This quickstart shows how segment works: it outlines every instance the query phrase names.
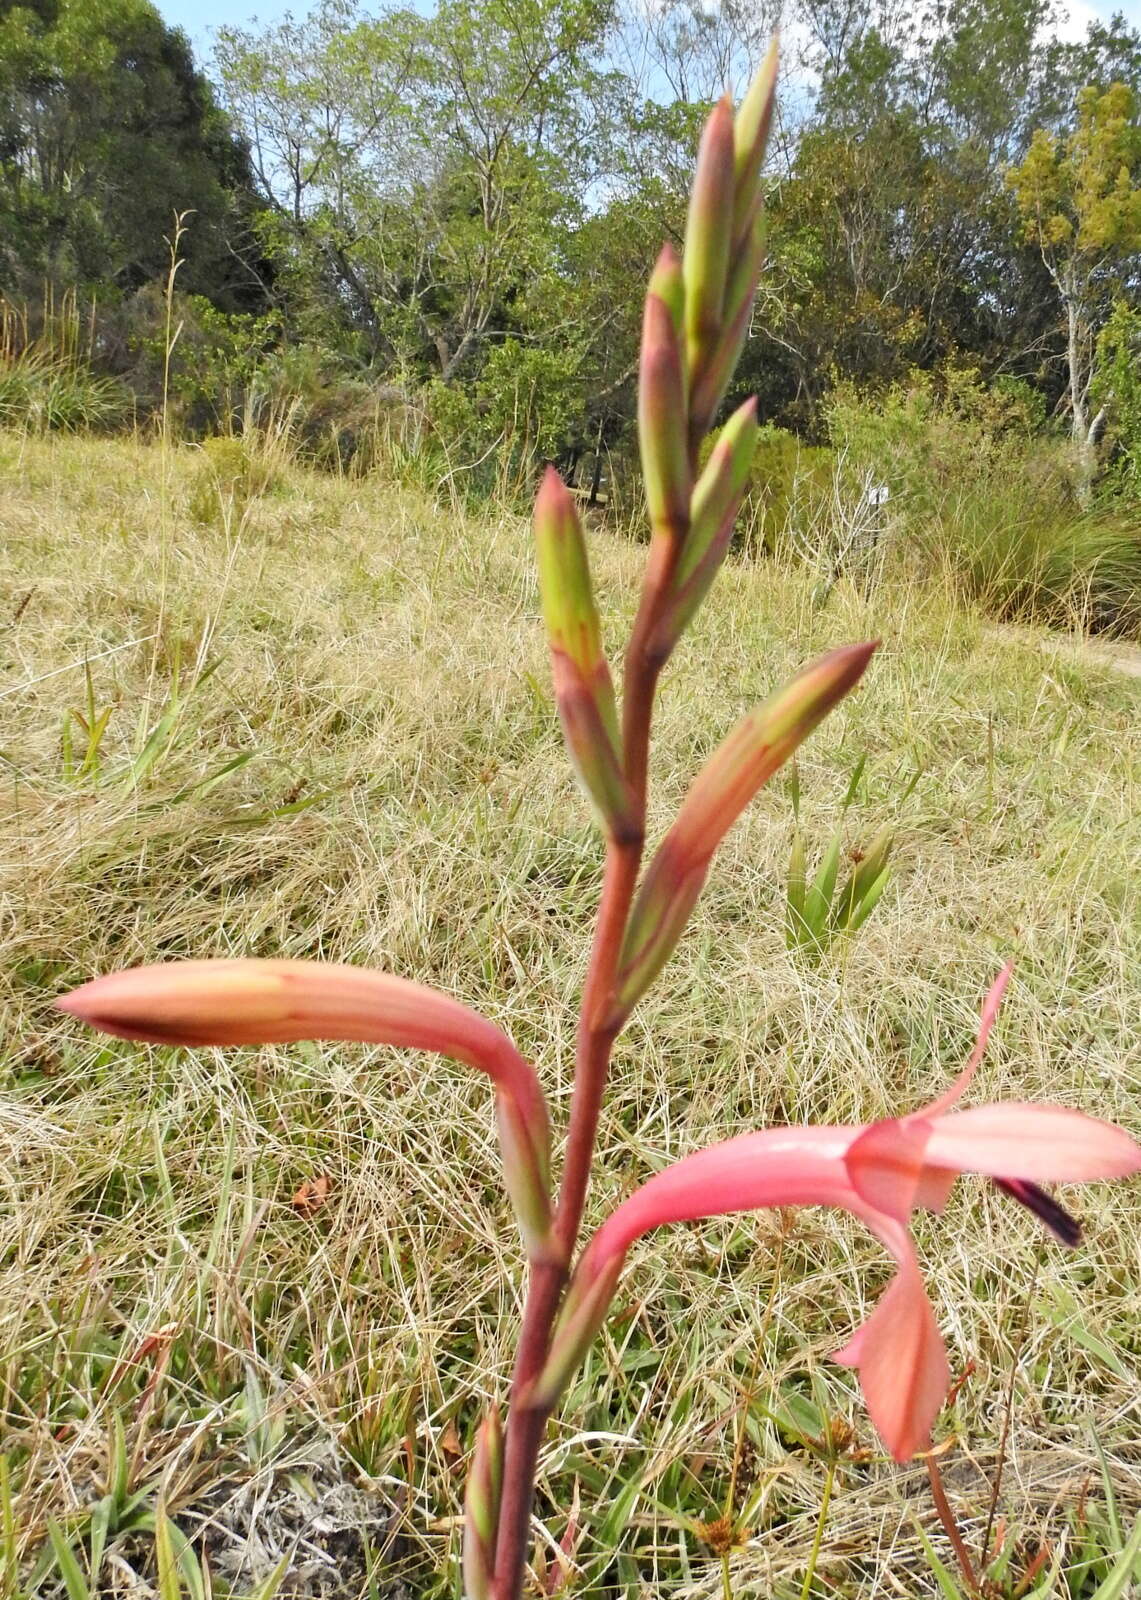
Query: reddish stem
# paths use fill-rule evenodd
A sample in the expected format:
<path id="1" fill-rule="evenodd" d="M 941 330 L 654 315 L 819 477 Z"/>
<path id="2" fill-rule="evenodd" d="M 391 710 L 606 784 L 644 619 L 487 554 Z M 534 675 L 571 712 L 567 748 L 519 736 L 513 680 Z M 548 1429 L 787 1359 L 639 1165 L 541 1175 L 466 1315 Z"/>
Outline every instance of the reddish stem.
<path id="1" fill-rule="evenodd" d="M 610 1054 L 618 1028 L 612 1019 L 612 997 L 621 945 L 642 853 L 640 839 L 608 845 L 604 882 L 582 1003 L 566 1156 L 554 1231 L 563 1263 L 570 1260 L 580 1225 Z M 565 1265 L 537 1266 L 532 1272 L 513 1377 L 506 1442 L 493 1591 L 496 1600 L 516 1600 L 521 1593 L 528 1547 L 535 1472 L 549 1407 L 529 1404 L 527 1392 L 545 1362 L 555 1315 L 567 1275 Z"/>
<path id="2" fill-rule="evenodd" d="M 550 1407 L 530 1404 L 528 1393 L 542 1369 L 582 1218 L 612 1048 L 625 1019 L 614 1011 L 614 997 L 623 941 L 636 886 L 643 850 L 651 721 L 657 682 L 664 658 L 649 648 L 663 595 L 668 591 L 685 529 L 655 530 L 639 609 L 627 650 L 623 689 L 623 747 L 626 775 L 632 791 L 637 828 L 630 838 L 608 840 L 603 883 L 580 1011 L 566 1153 L 554 1226 L 560 1259 L 555 1264 L 537 1264 L 532 1270 L 513 1375 L 507 1430 L 492 1593 L 495 1600 L 520 1600 L 525 1572 L 537 1462 Z"/>
<path id="3" fill-rule="evenodd" d="M 941 1522 L 954 1551 L 964 1579 L 973 1594 L 982 1595 L 981 1586 L 945 1491 L 937 1462 L 933 1453 L 927 1453 L 926 1463 L 933 1500 Z"/>

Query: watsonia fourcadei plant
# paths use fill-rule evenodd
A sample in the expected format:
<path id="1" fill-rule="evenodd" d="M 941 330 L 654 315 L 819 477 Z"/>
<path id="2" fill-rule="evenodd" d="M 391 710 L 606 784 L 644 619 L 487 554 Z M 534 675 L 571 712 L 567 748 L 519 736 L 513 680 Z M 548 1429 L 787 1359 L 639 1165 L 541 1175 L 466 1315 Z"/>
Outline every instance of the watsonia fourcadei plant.
<path id="1" fill-rule="evenodd" d="M 876 644 L 838 648 L 810 665 L 733 729 L 694 780 L 673 824 L 642 872 L 651 722 L 658 677 L 706 595 L 729 545 L 756 437 L 755 406 L 747 401 L 722 426 L 703 471 L 698 451 L 724 396 L 748 327 L 763 251 L 762 167 L 777 73 L 774 47 L 736 115 L 727 97 L 715 106 L 702 136 L 682 258 L 665 248 L 652 274 L 645 306 L 639 387 L 639 435 L 652 535 L 637 614 L 625 653 L 620 703 L 604 651 L 582 528 L 573 499 L 553 469 L 546 472 L 534 510 L 540 584 L 558 708 L 568 750 L 606 838 L 604 875 L 577 1027 L 573 1088 L 559 1188 L 552 1186 L 547 1106 L 538 1074 L 498 1028 L 454 999 L 386 974 L 306 962 L 239 960 L 158 965 L 96 979 L 61 1001 L 62 1008 L 111 1034 L 174 1045 L 251 1044 L 305 1039 L 362 1040 L 439 1052 L 486 1072 L 494 1090 L 505 1180 L 522 1235 L 529 1275 L 505 1425 L 492 1407 L 476 1435 L 465 1500 L 464 1583 L 469 1600 L 518 1600 L 524 1587 L 536 1466 L 545 1425 L 609 1306 L 630 1243 L 660 1223 L 762 1205 L 823 1204 L 843 1207 L 861 1218 L 895 1258 L 898 1275 L 874 1314 L 841 1355 L 859 1370 L 874 1420 L 892 1453 L 901 1458 L 924 1446 L 947 1387 L 947 1364 L 906 1225 L 915 1205 L 939 1205 L 958 1170 L 987 1172 L 1071 1241 L 1072 1227 L 1036 1180 L 1093 1177 L 1137 1170 L 1141 1152 L 1120 1130 L 1048 1107 L 949 1109 L 977 1064 L 1007 973 L 994 988 L 971 1065 L 953 1094 L 910 1116 L 865 1127 L 765 1130 L 701 1152 L 658 1174 L 619 1207 L 580 1255 L 578 1240 L 612 1047 L 622 1026 L 674 949 L 725 834 L 763 784 L 862 677 Z"/>

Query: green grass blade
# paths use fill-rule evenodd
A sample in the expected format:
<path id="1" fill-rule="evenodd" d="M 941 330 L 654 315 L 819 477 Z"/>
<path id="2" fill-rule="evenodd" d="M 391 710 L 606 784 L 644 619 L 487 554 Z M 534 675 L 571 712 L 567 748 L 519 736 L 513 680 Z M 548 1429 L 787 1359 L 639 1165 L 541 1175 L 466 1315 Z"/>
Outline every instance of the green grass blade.
<path id="1" fill-rule="evenodd" d="M 853 770 L 841 808 L 842 813 L 846 813 L 854 801 L 865 769 L 867 757 L 865 753 L 860 756 Z"/>
<path id="2" fill-rule="evenodd" d="M 951 1572 L 938 1555 L 922 1527 L 917 1521 L 912 1521 L 915 1529 L 940 1592 L 947 1600 L 971 1600 L 967 1593 L 959 1584 Z"/>
<path id="3" fill-rule="evenodd" d="M 893 876 L 892 868 L 886 867 L 869 889 L 867 893 L 849 918 L 846 931 L 853 934 L 860 929 L 874 910 Z"/>
<path id="4" fill-rule="evenodd" d="M 9 1458 L 5 1455 L 0 1455 L 0 1600 L 16 1600 L 19 1568 L 14 1505 Z"/>
<path id="5" fill-rule="evenodd" d="M 1121 1600 L 1122 1596 L 1132 1592 L 1133 1578 L 1141 1578 L 1141 1517 L 1135 1525 L 1127 1543 L 1108 1575 L 1092 1596 L 1090 1600 Z"/>
<path id="6" fill-rule="evenodd" d="M 55 1562 L 67 1592 L 68 1600 L 95 1600 L 73 1550 L 61 1528 L 53 1519 L 48 1521 L 48 1536 Z"/>
<path id="7" fill-rule="evenodd" d="M 98 1592 L 99 1579 L 105 1550 L 115 1511 L 115 1501 L 111 1493 L 102 1497 L 91 1510 L 89 1536 L 89 1566 L 91 1582 Z"/>
<path id="8" fill-rule="evenodd" d="M 161 1600 L 182 1600 L 182 1587 L 175 1555 L 170 1520 L 161 1508 L 156 1513 L 155 1545 L 158 1593 Z"/>
<path id="9" fill-rule="evenodd" d="M 248 1600 L 276 1600 L 290 1565 L 290 1557 L 284 1556 L 275 1568 L 250 1591 Z"/>
<path id="10" fill-rule="evenodd" d="M 806 931 L 804 916 L 807 872 L 806 857 L 803 837 L 798 826 L 794 832 L 789 864 L 786 903 L 786 943 L 790 949 L 803 943 Z"/>
<path id="11" fill-rule="evenodd" d="M 150 732 L 141 750 L 131 766 L 129 774 L 129 787 L 141 786 L 172 741 L 181 712 L 181 702 L 175 700 L 169 705 Z"/>
<path id="12" fill-rule="evenodd" d="M 841 847 L 841 834 L 839 828 L 831 839 L 820 866 L 805 896 L 804 911 L 804 922 L 811 937 L 819 943 L 822 939 L 831 908 L 839 866 Z"/>

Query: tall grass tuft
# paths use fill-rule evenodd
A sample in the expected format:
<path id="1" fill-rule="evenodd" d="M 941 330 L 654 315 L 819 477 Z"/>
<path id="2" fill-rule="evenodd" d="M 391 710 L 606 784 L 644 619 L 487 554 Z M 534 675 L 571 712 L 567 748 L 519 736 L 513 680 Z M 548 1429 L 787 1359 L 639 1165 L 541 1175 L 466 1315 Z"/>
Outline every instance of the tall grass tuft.
<path id="1" fill-rule="evenodd" d="M 1105 502 L 1087 510 L 1079 506 L 1065 445 L 1044 435 L 1035 395 L 1016 384 L 984 388 L 976 373 L 951 370 L 937 376 L 921 373 L 874 401 L 842 390 L 831 407 L 829 426 L 834 445 L 856 466 L 871 471 L 889 490 L 887 529 L 890 549 L 904 562 L 918 563 L 929 573 L 945 572 L 958 592 L 1001 621 L 1024 621 L 1133 635 L 1141 628 L 1141 525 L 1118 503 Z"/>
<path id="2" fill-rule="evenodd" d="M 118 382 L 93 372 L 94 318 L 84 319 L 74 292 L 58 300 L 47 290 L 42 305 L 34 312 L 0 299 L 0 426 L 36 433 L 111 430 L 129 418 L 131 409 L 128 394 Z"/>

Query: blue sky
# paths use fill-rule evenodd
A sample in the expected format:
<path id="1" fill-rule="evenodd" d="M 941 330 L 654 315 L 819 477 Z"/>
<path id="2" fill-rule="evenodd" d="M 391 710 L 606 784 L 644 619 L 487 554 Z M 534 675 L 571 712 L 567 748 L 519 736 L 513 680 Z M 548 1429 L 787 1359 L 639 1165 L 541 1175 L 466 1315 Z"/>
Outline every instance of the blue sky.
<path id="1" fill-rule="evenodd" d="M 255 19 L 263 23 L 279 20 L 288 10 L 296 16 L 304 16 L 310 8 L 307 0 L 156 0 L 157 8 L 166 20 L 184 29 L 198 47 L 208 45 L 211 31 L 222 25 L 248 26 Z"/>
<path id="2" fill-rule="evenodd" d="M 201 54 L 208 50 L 212 31 L 223 24 L 246 26 L 256 19 L 264 24 L 278 20 L 288 11 L 303 17 L 310 8 L 309 0 L 156 0 L 159 11 L 170 22 L 185 29 Z M 1072 36 L 1082 36 L 1087 20 L 1095 16 L 1108 17 L 1113 11 L 1120 10 L 1134 26 L 1141 26 L 1141 0 L 1122 0 L 1093 3 L 1089 0 L 1067 0 L 1068 24 L 1064 31 Z"/>

